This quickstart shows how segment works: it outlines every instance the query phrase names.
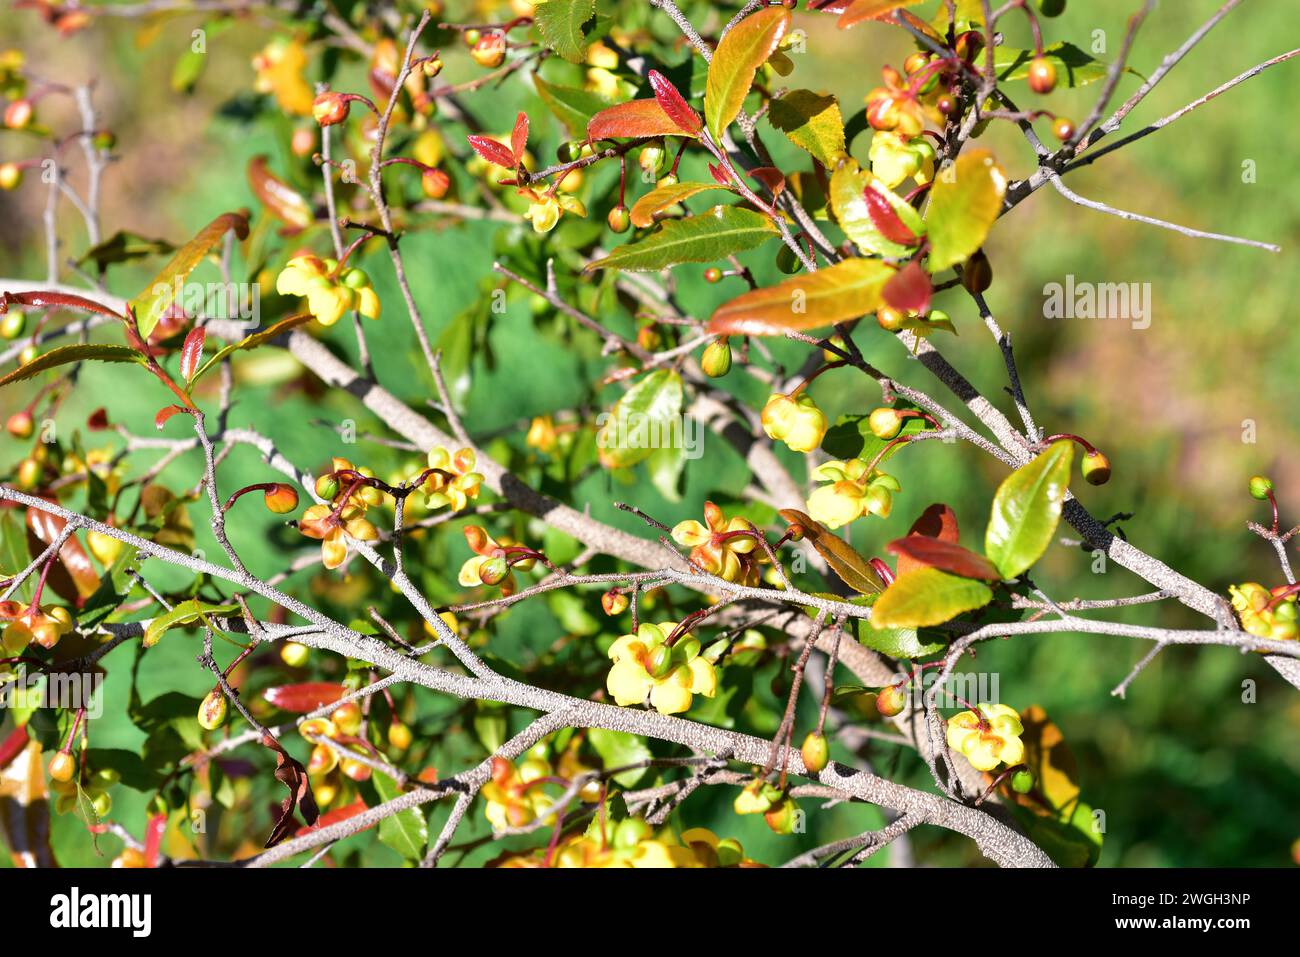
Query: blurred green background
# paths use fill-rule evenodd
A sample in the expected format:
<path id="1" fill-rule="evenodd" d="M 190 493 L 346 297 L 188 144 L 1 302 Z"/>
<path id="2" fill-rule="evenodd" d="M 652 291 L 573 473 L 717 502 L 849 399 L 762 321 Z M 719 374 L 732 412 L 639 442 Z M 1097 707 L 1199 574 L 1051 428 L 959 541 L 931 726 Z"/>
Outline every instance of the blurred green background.
<path id="1" fill-rule="evenodd" d="M 1046 187 L 997 225 L 987 247 L 996 277 L 987 299 L 1004 329 L 1012 333 L 1028 399 L 1047 430 L 1079 432 L 1110 455 L 1116 476 L 1106 487 L 1079 492 L 1095 516 L 1133 513 L 1118 526 L 1133 543 L 1217 591 L 1244 580 L 1280 581 L 1272 550 L 1245 530 L 1267 510 L 1245 493 L 1246 478 L 1265 471 L 1278 486 L 1284 522 L 1300 520 L 1291 491 L 1300 485 L 1290 310 L 1300 214 L 1294 91 L 1299 64 L 1288 63 L 1266 72 L 1169 127 L 1069 178 L 1071 188 L 1089 198 L 1196 227 L 1280 243 L 1281 255 L 1183 236 L 1080 209 Z M 1300 830 L 1300 696 L 1259 659 L 1226 649 L 1168 649 L 1117 699 L 1109 694 L 1148 647 L 1132 640 L 1056 634 L 985 645 L 974 668 L 999 674 L 1003 701 L 1046 707 L 1079 758 L 1084 799 L 1107 814 L 1102 866 L 1285 866 Z M 276 173 L 303 187 L 316 182 L 311 165 L 288 154 L 288 122 L 247 124 L 239 107 L 252 88 L 251 56 L 267 38 L 257 14 L 208 37 L 208 63 L 192 94 L 175 94 L 167 81 L 199 18 L 178 15 L 148 32 L 141 23 L 109 20 L 62 40 L 29 13 L 6 13 L 5 45 L 26 49 L 32 67 L 50 79 L 98 79 L 97 103 L 119 146 L 105 186 L 105 236 L 119 228 L 181 242 L 220 211 L 256 204 L 243 173 L 249 157 L 266 152 Z M 465 417 L 475 435 L 504 432 L 533 414 L 575 408 L 605 365 L 596 347 L 550 319 L 536 331 L 528 298 L 511 295 L 509 310 L 486 325 L 493 361 L 476 352 Z M 477 222 L 413 234 L 404 243 L 414 291 L 436 339 L 482 302 L 495 251 L 528 238 L 513 225 Z M 904 489 L 889 520 L 856 523 L 855 542 L 871 555 L 933 501 L 951 503 L 969 541 L 978 541 L 1002 467 L 971 448 L 927 443 L 893 461 Z M 249 376 L 231 419 L 271 434 L 289 457 L 315 469 L 342 450 L 329 424 L 352 416 L 362 433 L 380 430 L 352 401 L 286 388 L 284 361 L 267 356 Z M 1126 130 L 1163 116 L 1286 47 L 1277 6 L 1255 4 L 1231 15 L 1131 114 Z M 872 23 L 841 34 L 828 17 L 800 16 L 809 41 L 786 85 L 829 90 L 854 112 L 883 62 L 900 63 L 912 46 L 903 32 Z M 584 476 L 568 497 L 606 521 L 636 529 L 610 502 L 631 499 L 665 522 L 697 516 L 703 499 L 738 496 L 747 479 L 740 460 L 714 440 L 688 469 L 684 500 L 668 503 L 646 482 L 614 486 L 603 472 Z M 810 833 L 783 838 L 730 813 L 728 789 L 706 789 L 681 821 L 739 836 L 752 856 L 769 863 L 879 822 L 875 810 L 804 803 Z M 1043 319 L 1043 288 L 1069 274 L 1079 281 L 1151 283 L 1153 317 L 1147 330 L 1117 320 Z M 431 395 L 387 264 L 373 254 L 366 262 L 388 310 L 380 325 L 369 327 L 381 381 L 419 408 Z M 147 378 L 108 367 L 88 369 L 59 419 L 71 430 L 100 404 L 138 433 L 147 433 L 163 396 Z M 33 178 L 16 193 L 0 193 L 0 276 L 38 277 L 43 270 L 42 191 Z M 937 303 L 951 312 L 961 335 L 937 342 L 950 360 L 1008 413 L 1001 359 L 965 296 L 948 294 Z M 1121 568 L 1094 575 L 1091 557 L 1075 548 L 1054 547 L 1041 565 L 1037 583 L 1056 599 L 1122 597 L 1151 589 Z M 534 151 L 547 163 L 562 135 L 520 75 L 465 100 L 489 126 L 505 131 L 518 107 L 534 116 Z M 1137 38 L 1129 63 L 1143 76 L 1219 6 L 1214 0 L 1160 3 Z M 1093 0 L 1046 22 L 1047 38 L 1105 44 L 1102 60 L 1114 55 L 1137 0 Z M 493 652 L 537 657 L 565 632 L 554 608 L 536 602 L 502 617 Z M 463 723 L 444 723 L 450 704 L 419 696 L 420 733 L 437 738 L 438 767 L 454 771 L 483 753 Z M 179 640 L 145 657 L 147 687 L 201 696 L 209 686 Z M 865 330 L 858 338 L 870 361 L 948 404 L 949 396 L 893 341 Z M 828 414 L 867 410 L 879 399 L 876 387 L 843 370 L 820 378 L 814 394 Z M 270 524 L 246 546 L 252 570 L 269 573 L 303 550 L 302 541 Z M 976 863 L 979 856 L 966 841 L 927 828 L 912 835 L 922 862 Z M 447 601 L 465 547 L 453 539 L 435 547 L 422 574 L 434 597 Z M 676 270 L 681 301 L 700 316 L 740 289 L 704 285 L 695 267 Z M 985 137 L 1014 178 L 1032 171 L 1032 154 L 1010 125 Z M 878 744 L 867 755 L 876 767 L 924 788 L 929 774 L 915 758 Z M 1126 620 L 1172 627 L 1206 624 L 1174 602 L 1117 612 Z M 96 747 L 138 748 L 141 733 L 111 714 L 96 724 Z M 98 861 L 69 814 L 55 823 L 70 864 Z M 379 473 L 412 466 L 417 458 L 366 444 L 354 453 Z M 254 453 L 234 453 L 222 478 L 230 487 L 265 476 Z M 1053 93 L 1052 108 L 1081 119 L 1098 91 L 1094 86 Z M 114 271 L 113 288 L 128 296 L 151 277 L 153 264 Z M 68 256 L 85 251 L 80 224 L 65 203 L 60 227 Z M 138 831 L 143 798 L 118 792 L 116 816 Z M 479 75 L 458 48 L 446 54 L 450 82 Z M 0 160 L 29 156 L 24 139 L 0 133 Z M 353 840 L 368 863 L 397 862 L 378 842 Z M 763 280 L 775 278 L 770 249 L 743 257 Z M 128 668 L 111 669 L 108 701 L 125 700 Z M 615 169 L 589 175 L 584 197 L 608 187 Z M 798 158 L 770 128 L 764 137 L 784 163 Z M 1016 19 L 1007 27 L 1010 45 L 1028 45 L 1027 29 Z M 0 469 L 26 453 L 5 435 Z M 173 489 L 198 478 L 191 460 L 177 468 Z M 5 415 L 26 398 L 8 388 L 0 396 Z M 331 335 L 341 350 L 353 348 L 344 322 Z M 73 123 L 52 100 L 45 121 Z M 1129 74 L 1117 92 L 1127 98 L 1141 81 Z M 851 151 L 865 162 L 868 136 L 860 136 Z M 796 362 L 802 350 L 777 345 L 777 353 Z M 1254 703 L 1243 703 L 1243 682 L 1256 684 Z M 340 74 L 363 87 L 354 64 Z M 467 860 L 482 861 L 497 849 L 478 849 Z M 522 455 L 521 434 L 510 432 L 509 444 Z"/>

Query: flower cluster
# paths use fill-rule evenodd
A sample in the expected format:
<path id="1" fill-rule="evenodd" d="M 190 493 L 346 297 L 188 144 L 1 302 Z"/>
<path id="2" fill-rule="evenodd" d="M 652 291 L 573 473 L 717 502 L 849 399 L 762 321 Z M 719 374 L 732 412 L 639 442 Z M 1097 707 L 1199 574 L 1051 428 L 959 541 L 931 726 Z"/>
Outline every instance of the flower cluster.
<path id="1" fill-rule="evenodd" d="M 549 762 L 540 757 L 530 756 L 517 765 L 501 757 L 492 758 L 492 778 L 482 789 L 481 793 L 486 802 L 485 815 L 495 830 L 523 827 L 536 819 L 555 802 L 541 790 L 540 784 L 554 776 Z"/>
<path id="2" fill-rule="evenodd" d="M 314 744 L 306 767 L 315 801 L 322 807 L 330 806 L 339 798 L 348 782 L 363 783 L 371 778 L 372 767 L 359 758 L 368 755 L 376 758 L 380 753 L 362 734 L 364 718 L 360 707 L 354 700 L 339 705 L 326 717 L 309 718 L 299 724 L 298 731 Z M 436 780 L 436 772 L 426 768 L 418 777 L 429 784 Z M 409 731 L 400 721 L 394 720 L 389 730 L 392 739 L 394 728 Z M 328 739 L 333 745 L 321 743 L 318 739 Z M 395 750 L 405 750 L 391 742 Z"/>
<path id="3" fill-rule="evenodd" d="M 1297 624 L 1298 611 L 1296 593 L 1287 591 L 1288 586 L 1279 586 L 1271 591 L 1256 582 L 1248 582 L 1243 584 L 1230 586 L 1231 601 L 1245 631 L 1258 637 L 1276 640 L 1293 640 L 1300 636 L 1300 628 Z"/>
<path id="4" fill-rule="evenodd" d="M 6 656 L 20 656 L 32 642 L 47 650 L 55 647 L 63 636 L 72 630 L 74 622 L 69 610 L 61 606 L 43 607 L 35 603 L 26 606 L 14 601 L 0 602 L 0 619 L 8 622 L 0 636 L 0 643 Z"/>
<path id="5" fill-rule="evenodd" d="M 864 515 L 874 514 L 884 518 L 890 514 L 893 494 L 902 489 L 895 477 L 878 469 L 868 470 L 868 464 L 859 458 L 846 461 L 833 461 L 822 464 L 814 473 L 814 478 L 831 483 L 818 488 L 809 498 L 807 503 L 809 515 L 830 529 L 841 527 Z"/>
<path id="6" fill-rule="evenodd" d="M 1011 767 L 1023 762 L 1025 754 L 1024 745 L 1020 738 L 1023 728 L 1019 713 L 1008 705 L 979 703 L 974 711 L 963 711 L 948 720 L 947 741 L 950 748 L 965 755 L 972 765 L 980 771 L 991 771 L 1001 763 Z"/>
<path id="7" fill-rule="evenodd" d="M 655 710 L 665 715 L 684 712 L 690 709 L 695 693 L 711 698 L 717 693 L 717 676 L 714 661 L 702 654 L 699 641 L 687 635 L 669 645 L 668 639 L 678 627 L 676 622 L 658 624 L 642 623 L 635 634 L 623 635 L 612 644 L 607 653 L 613 663 L 607 678 L 607 689 L 620 706 L 642 705 L 648 697 Z"/>
<path id="8" fill-rule="evenodd" d="M 323 259 L 309 254 L 292 258 L 276 279 L 276 291 L 280 294 L 307 298 L 308 312 L 324 326 L 332 326 L 348 311 L 354 309 L 368 319 L 378 319 L 381 312 L 381 305 L 366 273 L 359 269 L 347 269 L 340 277 L 338 261 L 332 259 Z"/>
<path id="9" fill-rule="evenodd" d="M 454 512 L 464 510 L 470 501 L 478 498 L 484 476 L 474 470 L 476 465 L 476 455 L 473 449 L 466 447 L 453 453 L 440 446 L 430 450 L 427 460 L 430 471 L 424 482 L 423 489 L 427 506 L 432 509 L 449 504 Z"/>
<path id="10" fill-rule="evenodd" d="M 761 420 L 765 433 L 774 440 L 783 441 L 792 451 L 804 453 L 810 452 L 819 447 L 828 428 L 827 419 L 811 397 L 805 393 L 794 395 L 777 393 L 770 396 L 761 412 Z"/>
<path id="11" fill-rule="evenodd" d="M 757 549 L 759 544 L 748 522 L 737 516 L 728 520 L 720 508 L 712 502 L 706 502 L 704 508 L 705 524 L 694 520 L 683 520 L 672 529 L 671 536 L 679 544 L 691 548 L 690 560 L 707 572 L 732 582 L 740 583 L 754 587 L 760 580 L 759 565 L 768 561 L 766 553 Z"/>
<path id="12" fill-rule="evenodd" d="M 579 199 L 564 192 L 553 190 L 548 190 L 540 193 L 530 188 L 521 188 L 518 192 L 530 201 L 528 209 L 524 215 L 531 223 L 535 232 L 544 234 L 554 229 L 563 214 L 567 212 L 581 217 L 588 215 L 585 206 Z"/>
<path id="13" fill-rule="evenodd" d="M 307 508 L 298 523 L 298 528 L 305 536 L 322 541 L 322 562 L 327 569 L 339 568 L 347 559 L 349 538 L 365 542 L 376 541 L 379 537 L 378 529 L 365 516 L 367 508 L 382 501 L 382 494 L 377 488 L 363 483 L 361 479 L 374 476 L 370 470 L 354 468 L 349 460 L 335 457 L 332 463 L 332 471 L 321 476 L 316 483 L 316 492 L 322 498 L 329 500 L 328 504 L 316 504 Z"/>
<path id="14" fill-rule="evenodd" d="M 734 839 L 721 839 L 707 829 L 695 828 L 684 831 L 678 839 L 667 829 L 657 834 L 649 824 L 640 819 L 630 818 L 602 828 L 595 821 L 586 833 L 573 835 L 559 843 L 554 849 L 542 848 L 520 854 L 509 855 L 499 860 L 495 866 L 506 868 L 672 868 L 759 867 L 763 866 L 746 857 L 740 843 Z"/>
<path id="15" fill-rule="evenodd" d="M 887 65 L 882 68 L 883 86 L 872 89 L 866 96 L 868 122 L 875 131 L 896 132 L 907 138 L 915 137 L 921 133 L 928 121 L 935 126 L 943 126 L 945 109 L 951 100 L 939 76 L 947 70 L 946 66 L 936 64 L 928 53 L 916 53 L 905 62 L 906 77 L 893 67 Z"/>

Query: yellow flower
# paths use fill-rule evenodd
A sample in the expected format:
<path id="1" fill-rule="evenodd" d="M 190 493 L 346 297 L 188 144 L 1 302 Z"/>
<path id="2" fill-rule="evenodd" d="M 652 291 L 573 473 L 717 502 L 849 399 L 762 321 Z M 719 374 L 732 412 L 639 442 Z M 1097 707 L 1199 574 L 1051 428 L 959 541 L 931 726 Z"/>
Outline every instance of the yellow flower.
<path id="1" fill-rule="evenodd" d="M 690 560 L 708 572 L 733 582 L 738 582 L 754 577 L 749 574 L 756 564 L 767 560 L 766 553 L 755 553 L 758 543 L 745 520 L 738 516 L 728 520 L 720 508 L 712 502 L 706 502 L 704 508 L 705 524 L 694 520 L 685 520 L 674 527 L 670 535 L 679 544 L 692 548 Z"/>
<path id="2" fill-rule="evenodd" d="M 1297 625 L 1297 597 L 1295 593 L 1287 594 L 1284 590 L 1280 595 L 1255 582 L 1249 582 L 1230 586 L 1230 594 L 1233 607 L 1237 612 L 1245 631 L 1258 637 L 1276 640 L 1294 640 L 1300 637 L 1300 629 Z"/>
<path id="3" fill-rule="evenodd" d="M 483 787 L 481 792 L 486 801 L 485 814 L 495 830 L 521 827 L 533 821 L 553 803 L 552 799 L 545 795 L 540 786 L 533 786 L 533 782 L 551 775 L 552 769 L 548 762 L 537 758 L 529 758 L 517 766 L 499 756 L 492 761 L 492 779 Z"/>
<path id="4" fill-rule="evenodd" d="M 793 451 L 807 453 L 819 447 L 828 427 L 827 419 L 810 396 L 805 393 L 794 396 L 778 393 L 769 398 L 761 414 L 762 425 L 767 435 L 774 440 L 783 441 Z"/>
<path id="5" fill-rule="evenodd" d="M 965 755 L 975 769 L 990 772 L 1002 762 L 1009 767 L 1024 762 L 1025 748 L 1020 738 L 1023 728 L 1018 712 L 1008 705 L 979 703 L 976 711 L 966 710 L 948 719 L 947 740 L 949 747 Z"/>
<path id="6" fill-rule="evenodd" d="M 460 511 L 466 508 L 469 501 L 478 497 L 484 476 L 474 470 L 477 456 L 472 448 L 463 448 L 453 454 L 443 447 L 434 447 L 428 454 L 427 462 L 430 469 L 435 470 L 426 478 L 423 488 L 427 506 L 431 509 L 450 504 L 453 511 Z"/>
<path id="7" fill-rule="evenodd" d="M 364 272 L 357 269 L 348 270 L 342 279 L 334 275 L 338 270 L 338 263 L 332 259 L 322 259 L 313 255 L 306 255 L 293 258 L 276 278 L 276 290 L 279 294 L 306 297 L 308 301 L 308 311 L 323 325 L 330 326 L 337 322 L 347 311 L 355 308 L 366 318 L 377 319 L 381 311 L 381 304 Z"/>
<path id="8" fill-rule="evenodd" d="M 814 473 L 814 478 L 831 483 L 814 491 L 807 501 L 809 515 L 828 528 L 838 528 L 864 515 L 874 514 L 884 518 L 891 513 L 893 493 L 900 491 L 902 487 L 894 477 L 877 469 L 867 472 L 867 463 L 858 458 L 846 461 L 833 461 L 822 464 Z"/>
<path id="9" fill-rule="evenodd" d="M 642 705 L 648 696 L 652 706 L 663 715 L 689 711 L 695 694 L 714 698 L 717 688 L 717 678 L 714 663 L 701 655 L 698 641 L 689 637 L 681 638 L 669 647 L 666 639 L 678 627 L 676 622 L 656 624 L 643 623 L 636 634 L 623 635 L 612 644 L 608 652 L 613 664 L 607 676 L 607 690 L 620 706 Z"/>
<path id="10" fill-rule="evenodd" d="M 935 154 L 933 148 L 923 136 L 910 139 L 895 132 L 877 131 L 873 135 L 869 152 L 872 174 L 891 190 L 906 180 L 914 177 L 918 184 L 923 184 L 933 177 Z"/>

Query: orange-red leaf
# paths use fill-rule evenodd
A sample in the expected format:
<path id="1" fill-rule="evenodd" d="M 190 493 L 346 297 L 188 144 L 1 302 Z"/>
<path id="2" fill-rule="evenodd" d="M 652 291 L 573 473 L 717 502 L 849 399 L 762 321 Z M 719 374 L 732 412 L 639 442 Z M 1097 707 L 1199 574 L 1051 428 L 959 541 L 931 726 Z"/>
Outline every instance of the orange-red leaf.
<path id="1" fill-rule="evenodd" d="M 260 155 L 250 159 L 247 169 L 247 175 L 250 187 L 269 212 L 296 232 L 309 226 L 315 218 L 312 208 L 303 196 L 268 170 L 266 156 Z"/>
<path id="2" fill-rule="evenodd" d="M 511 146 L 516 162 L 521 162 L 524 155 L 529 133 L 529 120 L 526 114 L 522 111 L 518 113 L 511 137 Z"/>
<path id="3" fill-rule="evenodd" d="M 929 506 L 912 525 L 908 533 L 909 536 L 923 536 L 950 543 L 957 543 L 959 539 L 959 530 L 956 515 L 948 505 L 936 503 Z M 905 552 L 898 552 L 897 572 L 900 576 L 924 564 L 911 559 Z"/>
<path id="4" fill-rule="evenodd" d="M 467 139 L 471 147 L 482 157 L 489 162 L 507 169 L 514 169 L 516 164 L 515 156 L 509 148 L 488 137 L 479 135 L 469 135 Z"/>
<path id="5" fill-rule="evenodd" d="M 783 509 L 779 513 L 786 521 L 803 529 L 803 539 L 809 541 L 837 575 L 850 587 L 863 594 L 872 594 L 882 592 L 886 585 L 871 564 L 845 541 L 827 530 L 815 520 L 805 513 L 796 509 Z"/>
<path id="6" fill-rule="evenodd" d="M 632 100 L 609 107 L 594 115 L 588 123 L 588 138 L 593 141 L 604 139 L 637 138 L 682 134 L 681 128 L 663 109 L 657 100 L 648 98 Z"/>
<path id="7" fill-rule="evenodd" d="M 650 70 L 648 74 L 649 81 L 657 102 L 666 115 L 675 123 L 679 131 L 690 136 L 698 136 L 703 124 L 700 116 L 686 101 L 671 81 L 655 70 Z"/>
<path id="8" fill-rule="evenodd" d="M 844 7 L 837 23 L 838 28 L 847 29 L 866 19 L 886 19 L 886 14 L 891 14 L 894 10 L 920 2 L 920 0 L 854 0 Z"/>
<path id="9" fill-rule="evenodd" d="M 342 684 L 322 682 L 309 682 L 268 688 L 262 694 L 269 703 L 283 710 L 293 713 L 308 713 L 326 705 L 336 702 L 348 693 L 348 689 Z"/>
<path id="10" fill-rule="evenodd" d="M 893 308 L 905 312 L 913 312 L 923 315 L 929 312 L 933 289 L 928 275 L 916 260 L 912 260 L 892 277 L 886 284 L 882 294 L 886 303 Z"/>
<path id="11" fill-rule="evenodd" d="M 916 568 L 913 564 L 935 568 L 968 578 L 975 578 L 993 581 L 1001 581 L 1001 575 L 989 560 L 957 544 L 919 535 L 910 535 L 890 542 L 886 547 L 888 552 L 909 558 L 909 568 Z"/>
<path id="12" fill-rule="evenodd" d="M 722 305 L 713 313 L 708 329 L 712 334 L 738 335 L 778 335 L 790 330 L 806 330 L 858 317 L 875 311 L 881 303 L 884 284 L 895 274 L 895 268 L 876 259 L 848 259 L 813 273 L 799 275 L 775 285 L 750 291 Z"/>
<path id="13" fill-rule="evenodd" d="M 197 326 L 188 333 L 184 341 L 181 351 L 180 370 L 183 378 L 188 382 L 192 380 L 199 367 L 203 352 L 206 336 L 205 327 Z"/>

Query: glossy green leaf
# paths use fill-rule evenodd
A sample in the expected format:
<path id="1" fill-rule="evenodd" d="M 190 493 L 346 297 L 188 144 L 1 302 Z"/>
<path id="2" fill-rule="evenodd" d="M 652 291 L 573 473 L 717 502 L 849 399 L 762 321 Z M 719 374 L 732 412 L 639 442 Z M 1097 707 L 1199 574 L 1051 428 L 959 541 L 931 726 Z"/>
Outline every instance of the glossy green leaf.
<path id="1" fill-rule="evenodd" d="M 16 382 L 27 380 L 47 370 L 71 363 L 85 361 L 124 362 L 144 362 L 143 357 L 135 350 L 125 346 L 102 344 L 77 344 L 57 347 L 42 354 L 32 361 L 13 370 L 0 379 L 0 387 Z"/>
<path id="2" fill-rule="evenodd" d="M 191 379 L 191 385 L 231 354 L 237 351 L 252 350 L 291 330 L 308 322 L 314 317 L 309 313 L 302 313 L 285 318 L 234 343 L 227 344 L 206 360 Z"/>
<path id="3" fill-rule="evenodd" d="M 609 100 L 597 93 L 583 89 L 552 84 L 535 75 L 532 80 L 539 96 L 552 112 L 565 126 L 570 134 L 576 136 L 585 136 L 588 124 L 594 116 L 611 105 Z"/>
<path id="4" fill-rule="evenodd" d="M 630 733 L 596 728 L 589 730 L 589 742 L 600 757 L 605 768 L 615 768 L 647 761 L 653 756 L 644 738 Z M 635 769 L 621 772 L 612 779 L 621 786 L 628 787 L 634 786 L 644 773 L 644 769 Z"/>
<path id="5" fill-rule="evenodd" d="M 719 43 L 708 68 L 704 105 L 706 122 L 715 139 L 720 140 L 723 132 L 738 115 L 753 83 L 756 72 L 776 49 L 792 21 L 791 13 L 779 5 L 758 10 L 746 17 L 728 31 Z"/>
<path id="6" fill-rule="evenodd" d="M 1005 174 L 990 150 L 974 150 L 960 156 L 954 165 L 938 173 L 933 184 L 926 219 L 931 247 L 929 266 L 931 272 L 935 273 L 964 261 L 983 245 L 990 229 L 1001 213 L 1007 182 Z"/>
<path id="7" fill-rule="evenodd" d="M 613 250 L 609 256 L 588 265 L 586 269 L 616 268 L 634 271 L 660 270 L 684 262 L 711 262 L 757 246 L 776 235 L 777 231 L 770 218 L 758 212 L 734 206 L 716 206 L 711 210 L 685 219 L 668 221 L 657 231 L 640 240 L 626 244 Z"/>
<path id="8" fill-rule="evenodd" d="M 239 611 L 238 604 L 224 604 L 220 605 L 201 602 L 196 599 L 189 599 L 178 604 L 171 610 L 153 619 L 146 628 L 143 643 L 146 648 L 156 644 L 169 629 L 194 623 L 207 616 L 232 614 Z"/>
<path id="9" fill-rule="evenodd" d="M 77 260 L 79 266 L 93 263 L 101 270 L 112 264 L 126 262 L 153 255 L 161 255 L 174 252 L 175 248 L 172 244 L 163 240 L 150 239 L 128 231 L 119 231 L 89 250 Z"/>
<path id="10" fill-rule="evenodd" d="M 993 592 L 989 586 L 980 581 L 959 577 L 937 569 L 927 567 L 910 572 L 895 579 L 875 603 L 872 613 L 871 624 L 873 628 L 916 628 L 944 623 L 964 612 L 982 607 L 992 600 Z"/>
<path id="11" fill-rule="evenodd" d="M 681 415 L 683 395 L 681 376 L 673 370 L 657 369 L 645 375 L 618 401 L 602 425 L 597 436 L 600 462 L 607 468 L 629 467 L 645 460 L 657 449 L 668 447 L 683 440 Z"/>
<path id="12" fill-rule="evenodd" d="M 226 213 L 219 216 L 206 226 L 189 242 L 179 250 L 173 258 L 145 289 L 128 304 L 136 316 L 140 338 L 147 339 L 161 317 L 171 305 L 180 287 L 188 276 L 230 229 L 241 239 L 248 236 L 248 220 L 241 213 Z"/>
<path id="13" fill-rule="evenodd" d="M 825 166 L 833 169 L 846 152 L 844 124 L 838 102 L 834 96 L 802 89 L 792 91 L 770 101 L 768 117 L 773 127 L 785 134 L 794 144 L 809 153 Z"/>
<path id="14" fill-rule="evenodd" d="M 1032 566 L 1046 550 L 1056 530 L 1067 491 L 1074 450 L 1070 440 L 1061 440 L 1054 443 L 1030 462 L 1015 471 L 1004 480 L 995 496 L 986 533 L 985 552 L 1006 579 L 1015 578 Z"/>
<path id="15" fill-rule="evenodd" d="M 916 236 L 924 236 L 926 228 L 917 210 L 895 194 L 869 172 L 861 169 L 855 161 L 848 160 L 831 175 L 829 200 L 837 222 L 863 254 L 895 258 L 911 255 L 912 247 L 894 242 L 882 235 L 871 216 L 864 194 L 865 189 L 871 188 L 886 199 L 902 224 Z"/>
<path id="16" fill-rule="evenodd" d="M 584 25 L 593 18 L 595 11 L 595 0 L 548 0 L 535 6 L 533 15 L 544 44 L 571 63 L 581 63 L 586 52 L 587 42 L 583 29 Z"/>
<path id="17" fill-rule="evenodd" d="M 1043 55 L 1057 70 L 1058 84 L 1067 87 L 1081 87 L 1105 78 L 1108 73 L 1108 66 L 1071 43 L 1062 41 L 1044 48 Z M 1011 81 L 1025 79 L 1035 55 L 1033 49 L 1020 49 L 998 46 L 995 52 L 995 68 L 1000 80 Z"/>
<path id="18" fill-rule="evenodd" d="M 418 807 L 410 807 L 381 819 L 379 826 L 379 840 L 395 851 L 405 860 L 415 862 L 423 859 L 428 843 L 428 831 L 425 817 Z M 375 773 L 371 779 L 377 793 L 383 802 L 393 801 L 403 793 L 396 781 L 383 773 Z"/>
<path id="19" fill-rule="evenodd" d="M 709 190 L 730 189 L 715 182 L 680 182 L 657 186 L 635 202 L 630 211 L 630 218 L 633 225 L 639 228 L 645 228 L 653 225 L 655 216 L 660 212 L 695 195 Z"/>
<path id="20" fill-rule="evenodd" d="M 895 272 L 895 268 L 875 259 L 849 259 L 817 271 L 796 276 L 775 285 L 750 291 L 720 306 L 711 317 L 709 331 L 715 334 L 759 335 L 783 335 L 786 331 L 811 329 L 858 317 L 875 311 L 879 305 L 884 285 Z"/>

